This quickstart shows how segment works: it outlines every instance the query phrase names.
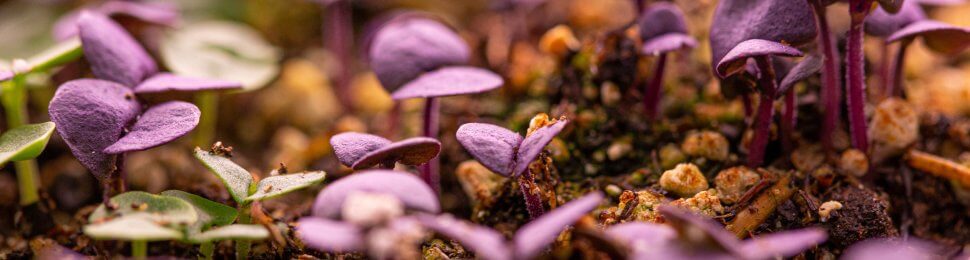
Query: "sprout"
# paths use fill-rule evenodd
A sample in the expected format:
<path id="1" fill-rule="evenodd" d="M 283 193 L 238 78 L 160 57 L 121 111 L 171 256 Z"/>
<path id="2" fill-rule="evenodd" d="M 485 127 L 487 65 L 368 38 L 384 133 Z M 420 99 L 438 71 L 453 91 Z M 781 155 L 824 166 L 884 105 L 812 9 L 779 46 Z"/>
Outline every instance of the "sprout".
<path id="1" fill-rule="evenodd" d="M 54 38 L 60 41 L 69 39 L 78 35 L 78 25 L 82 12 L 88 12 L 96 13 L 111 17 L 132 17 L 144 22 L 166 26 L 172 26 L 177 25 L 180 21 L 180 16 L 177 10 L 177 6 L 171 3 L 159 2 L 142 2 L 111 0 L 102 3 L 96 6 L 89 6 L 76 11 L 73 11 L 61 17 L 56 23 L 53 28 L 53 34 Z"/>
<path id="2" fill-rule="evenodd" d="M 658 117 L 661 91 L 663 87 L 663 76 L 667 53 L 682 50 L 695 48 L 697 44 L 696 40 L 687 34 L 687 26 L 682 12 L 677 6 L 670 3 L 660 2 L 652 5 L 641 14 L 638 23 L 643 44 L 641 48 L 641 53 L 658 57 L 653 78 L 644 88 L 644 111 L 648 117 L 654 118 Z"/>
<path id="3" fill-rule="evenodd" d="M 413 98 L 425 98 L 423 136 L 436 139 L 438 135 L 438 97 L 479 93 L 484 92 L 500 87 L 504 82 L 501 77 L 487 70 L 462 65 L 468 62 L 470 52 L 465 42 L 451 29 L 432 19 L 415 14 L 403 14 L 393 18 L 382 26 L 374 35 L 369 48 L 369 62 L 384 88 L 388 90 L 395 101 Z M 434 159 L 422 167 L 422 177 L 435 191 L 439 189 L 438 159 Z"/>
<path id="4" fill-rule="evenodd" d="M 423 137 L 411 138 L 396 142 L 392 142 L 379 136 L 353 132 L 348 132 L 335 135 L 331 138 L 330 142 L 338 158 L 341 163 L 356 170 L 369 168 L 379 164 L 381 168 L 392 169 L 397 162 L 407 165 L 421 165 L 438 156 L 441 146 L 440 142 L 431 138 Z"/>
<path id="5" fill-rule="evenodd" d="M 842 87 L 840 61 L 838 50 L 836 46 L 836 42 L 832 37 L 826 14 L 826 6 L 836 2 L 833 0 L 806 0 L 810 6 L 815 19 L 817 32 L 816 41 L 822 56 L 823 69 L 821 74 L 822 86 L 820 92 L 821 100 L 824 110 L 824 116 L 821 135 L 823 146 L 830 149 L 832 145 L 832 133 L 836 130 L 841 114 Z"/>
<path id="6" fill-rule="evenodd" d="M 534 185 L 534 176 L 527 170 L 530 163 L 537 158 L 540 153 L 567 124 L 569 120 L 561 119 L 556 122 L 537 129 L 524 138 L 517 134 L 504 128 L 494 125 L 478 123 L 470 123 L 460 126 L 456 133 L 456 138 L 467 151 L 483 165 L 493 172 L 506 177 L 519 177 L 520 189 L 524 197 L 527 208 L 531 217 L 537 219 L 544 211 L 540 195 L 535 193 L 539 189 Z"/>

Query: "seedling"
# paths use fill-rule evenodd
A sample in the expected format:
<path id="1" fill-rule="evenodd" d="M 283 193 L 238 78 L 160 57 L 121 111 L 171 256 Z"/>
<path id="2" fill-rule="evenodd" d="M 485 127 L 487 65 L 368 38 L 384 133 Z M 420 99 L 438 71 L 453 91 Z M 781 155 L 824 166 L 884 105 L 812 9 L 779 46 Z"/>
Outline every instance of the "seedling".
<path id="1" fill-rule="evenodd" d="M 432 138 L 422 137 L 410 138 L 396 142 L 374 135 L 352 132 L 348 132 L 335 135 L 329 140 L 337 157 L 341 163 L 356 170 L 369 168 L 379 164 L 379 168 L 393 169 L 396 163 L 415 166 L 424 164 L 437 156 L 441 147 L 441 143 Z"/>
<path id="2" fill-rule="evenodd" d="M 544 149 L 569 121 L 565 119 L 561 119 L 551 124 L 538 128 L 524 138 L 516 133 L 495 125 L 476 123 L 463 124 L 456 132 L 456 138 L 467 151 L 487 168 L 497 174 L 507 177 L 514 177 L 518 178 L 520 189 L 523 195 L 530 216 L 534 219 L 543 214 L 544 210 L 543 203 L 538 189 L 534 184 L 534 176 L 527 170 L 530 163 L 537 158 Z"/>
<path id="3" fill-rule="evenodd" d="M 653 77 L 644 89 L 644 111 L 649 118 L 658 118 L 660 111 L 659 106 L 663 84 L 663 76 L 667 53 L 687 49 L 693 49 L 697 44 L 696 40 L 688 34 L 686 22 L 682 12 L 675 4 L 660 2 L 651 6 L 642 13 L 638 21 L 640 32 L 640 36 L 643 41 L 641 52 L 645 55 L 657 56 L 656 64 Z"/>
<path id="4" fill-rule="evenodd" d="M 321 171 L 272 176 L 256 181 L 251 174 L 240 166 L 232 162 L 224 153 L 216 151 L 205 151 L 196 147 L 194 154 L 201 162 L 221 180 L 237 204 L 237 213 L 238 217 L 237 224 L 251 224 L 251 207 L 252 203 L 272 198 L 312 186 L 323 181 L 326 173 Z M 243 259 L 248 258 L 251 241 L 247 240 L 236 239 L 236 258 Z"/>
<path id="5" fill-rule="evenodd" d="M 594 192 L 573 200 L 522 226 L 516 231 L 512 241 L 507 241 L 504 235 L 488 227 L 477 225 L 457 219 L 448 215 L 441 216 L 419 215 L 418 220 L 427 228 L 457 241 L 483 259 L 532 259 L 540 255 L 547 246 L 556 240 L 560 233 L 568 226 L 576 222 L 590 211 L 594 209 L 602 202 L 604 195 L 599 192 Z"/>
<path id="6" fill-rule="evenodd" d="M 832 145 L 832 133 L 836 130 L 841 114 L 842 85 L 839 53 L 832 33 L 831 33 L 826 12 L 826 7 L 836 1 L 830 0 L 806 0 L 810 6 L 816 22 L 818 51 L 821 52 L 822 57 L 823 69 L 821 74 L 822 86 L 820 90 L 820 99 L 823 105 L 824 115 L 821 136 L 822 143 L 828 150 Z"/>
<path id="7" fill-rule="evenodd" d="M 169 101 L 143 108 L 145 104 L 142 100 L 146 95 L 173 92 L 232 89 L 241 87 L 237 83 L 182 77 L 166 73 L 157 73 L 156 64 L 145 51 L 121 26 L 102 15 L 83 11 L 78 23 L 79 32 L 84 52 L 94 74 L 102 79 L 81 79 L 64 83 L 57 91 L 49 106 L 49 113 L 52 121 L 58 124 L 58 131 L 73 153 L 105 186 L 105 202 L 111 194 L 110 183 L 117 180 L 119 193 L 125 190 L 125 174 L 123 170 L 124 154 L 128 152 L 144 150 L 170 142 L 188 133 L 199 123 L 200 111 L 195 105 L 180 101 Z"/>
<path id="8" fill-rule="evenodd" d="M 76 11 L 73 11 L 61 17 L 53 27 L 53 32 L 54 38 L 61 41 L 69 39 L 78 35 L 78 22 L 82 12 L 92 12 L 101 14 L 111 17 L 131 17 L 147 23 L 166 26 L 174 26 L 180 22 L 180 16 L 175 5 L 171 3 L 159 2 L 143 2 L 110 0 L 102 3 L 96 6 L 89 6 Z"/>
<path id="9" fill-rule="evenodd" d="M 778 257 L 792 257 L 825 241 L 828 233 L 818 228 L 810 228 L 759 235 L 759 237 L 742 241 L 716 223 L 703 217 L 673 206 L 661 206 L 657 208 L 671 226 L 646 222 L 631 222 L 617 225 L 607 228 L 606 234 L 628 245 L 632 250 L 633 259 L 683 259 L 706 258 L 770 259 Z"/>
<path id="10" fill-rule="evenodd" d="M 461 65 L 469 62 L 469 48 L 458 34 L 446 26 L 432 19 L 417 15 L 399 15 L 386 23 L 374 35 L 369 50 L 369 62 L 384 88 L 390 92 L 393 99 L 398 101 L 413 98 L 425 98 L 423 133 L 424 137 L 437 138 L 439 133 L 438 116 L 438 97 L 481 93 L 500 87 L 503 83 L 502 77 L 490 71 Z M 422 178 L 436 191 L 440 189 L 437 158 L 422 167 Z"/>

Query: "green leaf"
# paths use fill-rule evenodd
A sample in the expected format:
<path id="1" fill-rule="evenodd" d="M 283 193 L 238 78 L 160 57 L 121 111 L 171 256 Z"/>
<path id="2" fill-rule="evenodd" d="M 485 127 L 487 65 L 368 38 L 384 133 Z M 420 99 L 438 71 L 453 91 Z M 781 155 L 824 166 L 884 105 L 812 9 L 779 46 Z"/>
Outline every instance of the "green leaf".
<path id="1" fill-rule="evenodd" d="M 11 129 L 0 136 L 0 165 L 10 161 L 20 161 L 34 158 L 40 154 L 46 146 L 51 135 L 55 128 L 54 122 L 45 122 L 45 123 L 25 125 Z"/>
<path id="2" fill-rule="evenodd" d="M 117 208 L 109 212 L 102 203 L 89 217 L 89 222 L 97 222 L 114 217 L 119 217 L 139 216 L 157 223 L 165 225 L 190 225 L 195 223 L 198 219 L 197 214 L 191 205 L 181 199 L 167 196 L 155 195 L 150 193 L 139 191 L 132 191 L 120 194 L 110 199 L 110 202 Z"/>
<path id="3" fill-rule="evenodd" d="M 191 230 L 202 230 L 212 226 L 221 226 L 231 224 L 237 218 L 237 212 L 235 208 L 224 205 L 190 193 L 178 190 L 169 190 L 161 193 L 160 195 L 174 197 L 182 200 L 192 205 L 197 214 L 198 218 Z"/>
<path id="4" fill-rule="evenodd" d="M 169 228 L 159 224 L 143 216 L 134 215 L 114 219 L 106 222 L 84 226 L 83 231 L 86 235 L 97 240 L 112 240 L 143 241 L 177 240 L 182 238 L 182 233 L 177 230 Z"/>
<path id="5" fill-rule="evenodd" d="M 193 243 L 201 243 L 224 240 L 261 240 L 269 237 L 269 233 L 267 229 L 261 225 L 243 224 L 234 224 L 226 226 L 219 227 L 203 232 L 190 235 L 189 236 L 188 240 Z"/>
<path id="6" fill-rule="evenodd" d="M 246 199 L 248 201 L 262 200 L 275 197 L 313 185 L 321 182 L 324 180 L 326 173 L 322 171 L 318 171 L 316 172 L 311 172 L 273 176 L 262 179 L 258 184 L 256 192 Z"/>
<path id="7" fill-rule="evenodd" d="M 227 157 L 203 150 L 197 147 L 195 150 L 195 157 L 201 161 L 205 166 L 218 176 L 229 191 L 230 194 L 237 203 L 243 204 L 250 193 L 250 188 L 253 182 L 253 178 L 251 174 L 243 168 L 233 162 Z"/>
<path id="8" fill-rule="evenodd" d="M 81 42 L 77 37 L 58 43 L 55 45 L 28 59 L 28 63 L 31 65 L 31 72 L 35 72 L 46 71 L 50 69 L 67 63 L 75 60 L 82 56 L 83 51 L 81 47 Z"/>
<path id="9" fill-rule="evenodd" d="M 240 82 L 244 85 L 243 91 L 249 91 L 261 88 L 275 78 L 280 71 L 279 62 L 282 52 L 262 38 L 259 32 L 243 24 L 220 21 L 208 21 L 185 26 L 166 37 L 162 42 L 160 48 L 161 58 L 169 69 L 179 75 L 219 79 Z"/>

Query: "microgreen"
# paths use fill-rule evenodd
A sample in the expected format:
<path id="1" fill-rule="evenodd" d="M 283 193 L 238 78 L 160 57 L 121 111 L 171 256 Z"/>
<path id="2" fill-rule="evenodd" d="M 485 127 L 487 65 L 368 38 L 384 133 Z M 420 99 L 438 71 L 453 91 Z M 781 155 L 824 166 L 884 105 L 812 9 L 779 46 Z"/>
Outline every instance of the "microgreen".
<path id="1" fill-rule="evenodd" d="M 54 38 L 58 40 L 65 40 L 78 35 L 78 22 L 82 12 L 90 12 L 102 14 L 106 16 L 113 17 L 123 16 L 128 17 L 132 17 L 144 22 L 167 26 L 173 26 L 179 23 L 180 16 L 175 5 L 170 3 L 160 2 L 142 2 L 110 0 L 95 6 L 89 6 L 69 13 L 61 17 L 54 26 L 53 31 Z"/>
<path id="2" fill-rule="evenodd" d="M 339 161 L 346 166 L 356 169 L 369 168 L 379 164 L 381 168 L 393 169 L 396 162 L 408 165 L 419 165 L 424 164 L 437 156 L 441 148 L 440 142 L 431 138 L 423 137 L 410 138 L 396 142 L 392 142 L 379 136 L 353 132 L 348 132 L 335 135 L 331 137 L 330 142 Z"/>
<path id="3" fill-rule="evenodd" d="M 534 177 L 527 170 L 529 164 L 538 157 L 543 150 L 566 125 L 569 120 L 561 119 L 553 124 L 539 128 L 524 138 L 517 134 L 504 128 L 494 125 L 478 123 L 470 123 L 460 126 L 456 133 L 456 137 L 463 147 L 489 170 L 506 177 L 519 177 L 520 187 L 526 202 L 527 207 L 531 217 L 535 218 L 543 214 L 542 199 L 529 188 Z"/>
<path id="4" fill-rule="evenodd" d="M 643 12 L 637 22 L 640 30 L 640 36 L 643 41 L 641 53 L 657 57 L 653 78 L 644 87 L 644 111 L 648 117 L 655 118 L 659 115 L 659 105 L 663 83 L 663 76 L 667 53 L 682 50 L 694 48 L 697 44 L 696 40 L 688 34 L 686 22 L 682 12 L 675 4 L 660 2 L 652 5 Z"/>
<path id="5" fill-rule="evenodd" d="M 822 87 L 820 90 L 820 100 L 823 105 L 824 113 L 821 135 L 821 141 L 826 148 L 830 149 L 832 145 L 832 133 L 836 130 L 841 114 L 842 87 L 840 62 L 839 53 L 829 25 L 826 11 L 826 7 L 836 1 L 831 0 L 806 0 L 810 6 L 815 19 L 817 35 L 816 40 L 818 46 L 818 51 L 821 52 L 823 67 L 821 75 Z"/>
<path id="6" fill-rule="evenodd" d="M 25 125 L 11 129 L 0 136 L 0 165 L 4 164 L 9 161 L 19 161 L 32 159 L 38 156 L 45 148 L 49 139 L 55 128 L 55 124 L 51 122 L 37 124 Z"/>

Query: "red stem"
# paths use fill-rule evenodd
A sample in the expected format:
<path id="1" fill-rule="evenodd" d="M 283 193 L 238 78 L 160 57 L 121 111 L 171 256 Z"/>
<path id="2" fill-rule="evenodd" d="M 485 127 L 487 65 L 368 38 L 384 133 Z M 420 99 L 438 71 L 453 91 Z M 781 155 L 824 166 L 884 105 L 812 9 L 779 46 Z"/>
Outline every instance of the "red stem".
<path id="1" fill-rule="evenodd" d="M 776 88 L 775 73 L 771 64 L 770 57 L 764 56 L 755 58 L 761 74 L 758 80 L 761 89 L 758 109 L 754 125 L 754 135 L 749 147 L 748 167 L 757 167 L 763 164 L 766 147 L 770 137 L 770 127 L 773 116 L 773 104 Z"/>
<path id="2" fill-rule="evenodd" d="M 897 54 L 893 62 L 893 69 L 889 77 L 889 80 L 885 90 L 885 95 L 888 97 L 892 97 L 899 96 L 899 94 L 902 90 L 902 78 L 904 66 L 905 54 L 907 48 L 911 42 L 911 40 L 905 40 L 900 42 L 900 46 L 897 52 Z"/>
<path id="3" fill-rule="evenodd" d="M 827 21 L 824 5 L 815 1 L 809 1 L 813 6 L 817 24 L 819 44 L 823 55 L 823 69 L 821 75 L 822 82 L 821 95 L 821 99 L 824 109 L 824 116 L 821 137 L 823 145 L 827 149 L 832 148 L 832 133 L 836 130 L 841 113 L 841 83 L 840 78 L 841 74 L 838 54 Z"/>
<path id="4" fill-rule="evenodd" d="M 426 99 L 424 111 L 424 115 L 423 136 L 437 139 L 439 132 L 439 108 L 440 104 L 437 98 L 430 97 Z M 440 191 L 439 161 L 440 155 L 427 163 L 421 166 L 421 177 L 436 193 Z"/>
<path id="5" fill-rule="evenodd" d="M 326 36 L 324 42 L 326 49 L 330 51 L 335 57 L 339 64 L 337 68 L 337 72 L 332 81 L 336 89 L 337 94 L 344 108 L 353 108 L 353 102 L 350 87 L 350 83 L 352 62 L 351 51 L 353 44 L 352 11 L 351 0 L 337 0 L 325 7 L 325 22 L 323 28 Z"/>
<path id="6" fill-rule="evenodd" d="M 534 178 L 529 170 L 525 170 L 519 178 L 519 182 L 520 190 L 525 200 L 526 207 L 531 219 L 535 219 L 544 214 L 544 209 L 540 195 L 541 194 L 533 193 L 531 187 L 536 185 Z"/>
<path id="7" fill-rule="evenodd" d="M 867 153 L 868 141 L 864 109 L 865 95 L 865 84 L 863 44 L 863 32 L 862 28 L 864 20 L 864 15 L 861 19 L 853 19 L 848 35 L 847 52 L 847 74 L 848 78 L 847 93 L 848 93 L 847 100 L 849 111 L 850 134 L 853 147 Z"/>
<path id="8" fill-rule="evenodd" d="M 659 106 L 661 93 L 663 86 L 663 77 L 667 54 L 663 53 L 657 57 L 657 62 L 653 77 L 644 90 L 645 95 L 644 98 L 644 109 L 645 115 L 651 119 L 655 119 L 659 118 L 660 110 Z"/>
<path id="9" fill-rule="evenodd" d="M 797 97 L 794 90 L 790 89 L 786 94 L 784 98 L 784 108 L 781 127 L 782 133 L 782 145 L 785 152 L 791 152 L 793 148 L 793 135 L 795 131 L 795 126 L 797 119 Z"/>
<path id="10" fill-rule="evenodd" d="M 401 102 L 397 101 L 394 101 L 392 108 L 389 113 L 387 127 L 385 134 L 386 139 L 394 140 L 397 139 L 398 131 L 398 127 L 400 120 L 401 106 Z"/>

